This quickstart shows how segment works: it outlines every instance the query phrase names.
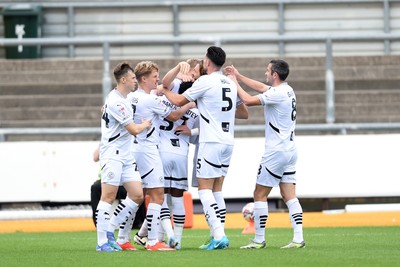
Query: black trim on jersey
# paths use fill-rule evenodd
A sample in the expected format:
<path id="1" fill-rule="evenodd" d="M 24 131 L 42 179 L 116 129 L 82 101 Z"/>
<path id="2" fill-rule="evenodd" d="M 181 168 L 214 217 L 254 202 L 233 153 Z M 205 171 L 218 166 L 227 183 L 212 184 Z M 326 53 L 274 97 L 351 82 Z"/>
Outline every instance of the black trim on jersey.
<path id="1" fill-rule="evenodd" d="M 180 143 L 178 138 L 174 139 L 170 139 L 171 143 L 172 146 L 175 147 L 180 147 Z"/>
<path id="2" fill-rule="evenodd" d="M 142 176 L 141 175 L 141 179 L 143 179 L 151 173 L 154 169 L 155 168 L 152 169 L 147 173 Z"/>
<path id="3" fill-rule="evenodd" d="M 271 122 L 269 122 L 269 126 L 278 133 L 280 133 L 280 130 L 278 128 L 271 124 Z"/>
<path id="4" fill-rule="evenodd" d="M 208 123 L 209 123 L 209 119 L 208 119 L 201 114 L 200 115 L 202 119 L 203 119 Z"/>
<path id="5" fill-rule="evenodd" d="M 111 142 L 118 138 L 120 135 L 120 133 L 119 133 L 113 137 L 109 138 L 108 142 Z"/>
<path id="6" fill-rule="evenodd" d="M 296 171 L 292 171 L 294 172 L 284 172 L 283 175 L 292 175 L 296 173 Z"/>
<path id="7" fill-rule="evenodd" d="M 105 165 L 101 167 L 101 170 L 103 170 L 107 164 L 103 164 Z"/>
<path id="8" fill-rule="evenodd" d="M 268 172 L 270 174 L 274 177 L 278 179 L 279 179 L 283 178 L 273 173 L 266 167 L 265 168 Z"/>
<path id="9" fill-rule="evenodd" d="M 222 166 L 221 165 L 217 165 L 208 161 L 205 159 L 204 160 L 205 162 L 214 167 L 218 168 L 222 168 Z"/>
<path id="10" fill-rule="evenodd" d="M 150 137 L 153 133 L 155 131 L 155 127 L 153 127 L 151 131 L 146 135 L 146 138 Z"/>
<path id="11" fill-rule="evenodd" d="M 181 178 L 168 177 L 164 177 L 165 180 L 176 181 L 183 181 L 187 180 L 187 177 Z"/>

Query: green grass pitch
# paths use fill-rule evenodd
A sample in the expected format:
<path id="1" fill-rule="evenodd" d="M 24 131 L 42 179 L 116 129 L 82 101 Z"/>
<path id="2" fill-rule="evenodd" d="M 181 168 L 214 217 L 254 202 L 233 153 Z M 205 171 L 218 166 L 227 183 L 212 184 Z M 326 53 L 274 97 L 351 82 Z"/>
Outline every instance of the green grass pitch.
<path id="1" fill-rule="evenodd" d="M 101 253 L 95 251 L 96 239 L 96 232 L 34 233 L 22 233 L 0 234 L 0 266 L 8 267 L 15 266 L 47 266 L 51 267 L 60 266 L 97 266 L 101 267 L 110 266 L 169 266 L 179 267 L 204 266 L 242 266 L 246 267 L 259 266 L 289 266 L 293 267 L 312 266 L 322 267 L 335 266 L 400 266 L 400 227 L 340 227 L 336 228 L 304 228 L 304 234 L 307 248 L 283 250 L 279 247 L 285 245 L 292 239 L 292 229 L 286 228 L 277 228 L 267 229 L 267 248 L 256 250 L 240 250 L 239 246 L 247 244 L 254 235 L 241 235 L 241 229 L 231 229 L 225 230 L 230 241 L 230 246 L 227 250 L 209 251 L 198 250 L 198 246 L 202 244 L 209 234 L 208 230 L 185 229 L 181 251 L 165 252 L 149 252 L 140 247 L 138 251 L 129 252 Z"/>

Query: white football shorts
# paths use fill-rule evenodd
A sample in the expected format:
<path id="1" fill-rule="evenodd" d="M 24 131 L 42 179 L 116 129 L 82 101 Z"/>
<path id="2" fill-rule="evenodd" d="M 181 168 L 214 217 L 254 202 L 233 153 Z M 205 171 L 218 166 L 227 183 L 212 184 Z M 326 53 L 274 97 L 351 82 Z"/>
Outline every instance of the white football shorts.
<path id="1" fill-rule="evenodd" d="M 159 152 L 158 148 L 154 145 L 155 146 L 141 146 L 141 148 L 133 152 L 142 181 L 143 188 L 164 188 L 164 181 L 163 166 Z"/>
<path id="2" fill-rule="evenodd" d="M 164 180 L 165 188 L 174 188 L 183 190 L 188 191 L 188 157 L 183 155 L 172 153 L 164 152 L 160 153 L 160 154 L 162 160 L 164 171 Z"/>
<path id="3" fill-rule="evenodd" d="M 272 187 L 277 187 L 281 183 L 296 183 L 296 170 L 297 154 L 297 150 L 293 150 L 291 151 L 274 151 L 266 152 L 263 156 L 258 170 L 257 179 L 256 183 L 263 186 Z"/>
<path id="4" fill-rule="evenodd" d="M 229 166 L 233 150 L 233 145 L 230 145 L 212 142 L 213 143 L 200 143 L 199 148 L 196 166 L 196 178 L 219 178 L 222 176 L 226 176 Z"/>
<path id="5" fill-rule="evenodd" d="M 136 163 L 130 164 L 124 164 L 120 161 L 110 159 L 101 162 L 101 182 L 104 183 L 116 186 L 122 185 L 128 182 L 137 181 L 141 181 L 140 175 L 136 168 Z"/>

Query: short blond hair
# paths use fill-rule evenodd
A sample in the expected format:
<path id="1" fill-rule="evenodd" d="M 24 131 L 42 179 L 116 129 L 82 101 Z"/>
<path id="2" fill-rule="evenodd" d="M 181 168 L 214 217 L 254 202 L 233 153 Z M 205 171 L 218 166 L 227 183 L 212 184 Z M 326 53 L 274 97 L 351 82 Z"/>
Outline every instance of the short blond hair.
<path id="1" fill-rule="evenodd" d="M 134 72 L 138 81 L 141 81 L 141 78 L 144 76 L 148 76 L 154 70 L 159 71 L 159 68 L 157 64 L 151 61 L 142 61 L 137 64 L 134 70 Z"/>

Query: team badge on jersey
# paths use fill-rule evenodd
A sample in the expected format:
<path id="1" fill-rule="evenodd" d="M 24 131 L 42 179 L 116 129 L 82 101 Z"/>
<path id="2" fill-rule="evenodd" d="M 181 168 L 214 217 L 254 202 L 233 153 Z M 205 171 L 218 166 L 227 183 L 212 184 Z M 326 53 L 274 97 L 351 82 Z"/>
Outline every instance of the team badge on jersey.
<path id="1" fill-rule="evenodd" d="M 124 118 L 126 117 L 126 111 L 125 107 L 121 104 L 117 104 L 118 109 L 118 113 Z"/>

